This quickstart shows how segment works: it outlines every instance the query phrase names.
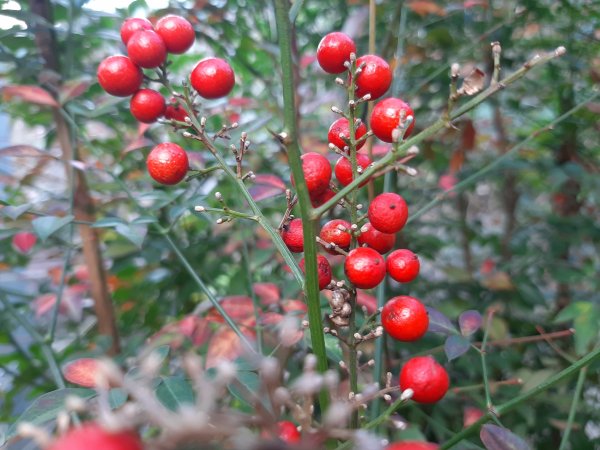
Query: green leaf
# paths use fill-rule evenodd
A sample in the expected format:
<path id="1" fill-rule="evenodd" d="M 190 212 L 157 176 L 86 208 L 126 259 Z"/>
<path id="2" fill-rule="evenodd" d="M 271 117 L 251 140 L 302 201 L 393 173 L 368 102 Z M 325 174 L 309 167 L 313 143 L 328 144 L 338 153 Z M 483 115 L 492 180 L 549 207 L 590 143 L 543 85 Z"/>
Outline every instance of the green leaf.
<path id="1" fill-rule="evenodd" d="M 14 220 L 15 220 L 28 210 L 31 206 L 31 204 L 27 203 L 22 205 L 14 206 L 5 206 L 4 208 L 0 209 L 0 213 Z"/>
<path id="2" fill-rule="evenodd" d="M 115 226 L 115 231 L 127 239 L 139 248 L 141 249 L 143 242 L 147 232 L 147 227 L 143 225 L 128 225 L 123 223 Z"/>
<path id="3" fill-rule="evenodd" d="M 257 374 L 251 371 L 239 371 L 236 377 L 236 380 L 229 384 L 227 387 L 230 393 L 241 402 L 249 406 L 252 406 L 250 399 L 258 390 L 260 386 L 260 381 Z"/>
<path id="4" fill-rule="evenodd" d="M 56 418 L 57 414 L 64 409 L 64 402 L 67 396 L 74 395 L 86 400 L 96 396 L 96 392 L 90 389 L 76 388 L 65 388 L 46 393 L 36 399 L 23 413 L 14 424 L 10 425 L 4 437 L 7 440 L 15 436 L 18 425 L 23 422 L 27 422 L 36 425 L 41 425 Z M 1 446 L 5 442 L 0 442 Z"/>
<path id="5" fill-rule="evenodd" d="M 109 217 L 107 218 L 103 218 L 96 221 L 92 226 L 94 228 L 102 228 L 115 227 L 119 225 L 126 225 L 126 224 L 122 219 L 118 218 L 115 218 Z"/>
<path id="6" fill-rule="evenodd" d="M 588 315 L 592 312 L 593 306 L 591 302 L 580 301 L 572 303 L 559 312 L 559 314 L 554 318 L 554 323 L 566 322 L 577 318 L 583 315 Z"/>
<path id="7" fill-rule="evenodd" d="M 596 307 L 593 307 L 589 314 L 579 316 L 574 320 L 575 336 L 574 334 L 575 342 L 575 349 L 577 354 L 581 356 L 585 354 L 589 351 L 589 347 L 592 342 L 595 341 L 600 331 L 600 309 Z"/>
<path id="8" fill-rule="evenodd" d="M 146 224 L 157 223 L 158 221 L 159 220 L 155 217 L 149 216 L 141 216 L 131 221 L 131 224 Z"/>
<path id="9" fill-rule="evenodd" d="M 38 235 L 42 241 L 44 241 L 53 234 L 59 230 L 66 225 L 73 221 L 74 217 L 75 216 L 70 215 L 63 217 L 50 216 L 35 218 L 37 219 L 32 220 L 32 225 L 35 231 Z"/>
<path id="10" fill-rule="evenodd" d="M 178 410 L 182 404 L 193 404 L 195 401 L 195 395 L 191 385 L 186 379 L 180 376 L 174 376 L 172 377 L 163 378 L 156 391 L 156 395 L 157 397 L 163 405 L 173 411 Z"/>
<path id="11" fill-rule="evenodd" d="M 109 406 L 113 409 L 117 409 L 121 407 L 126 402 L 128 395 L 123 389 L 119 388 L 114 388 L 109 391 L 108 396 Z"/>
<path id="12" fill-rule="evenodd" d="M 470 347 L 470 343 L 468 339 L 462 336 L 458 335 L 450 335 L 446 340 L 444 346 L 444 350 L 449 362 L 459 357 L 468 351 Z"/>

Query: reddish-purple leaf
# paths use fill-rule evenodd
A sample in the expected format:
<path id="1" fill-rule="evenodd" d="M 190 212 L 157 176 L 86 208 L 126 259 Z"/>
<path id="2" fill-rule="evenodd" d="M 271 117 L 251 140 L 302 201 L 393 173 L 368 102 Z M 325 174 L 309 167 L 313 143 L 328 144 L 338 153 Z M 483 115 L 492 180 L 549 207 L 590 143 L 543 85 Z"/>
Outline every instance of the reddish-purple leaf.
<path id="1" fill-rule="evenodd" d="M 478 311 L 474 310 L 469 310 L 464 312 L 460 315 L 458 320 L 460 329 L 463 336 L 469 336 L 476 332 L 476 331 L 480 329 L 483 320 L 481 315 Z"/>
<path id="2" fill-rule="evenodd" d="M 36 104 L 56 107 L 60 106 L 51 94 L 47 91 L 37 86 L 27 85 L 13 85 L 4 87 L 2 90 L 3 97 L 8 100 L 14 97 L 18 97 L 27 102 Z"/>
<path id="3" fill-rule="evenodd" d="M 12 243 L 14 249 L 18 252 L 24 254 L 28 254 L 33 247 L 37 241 L 37 237 L 34 233 L 28 232 L 19 232 L 13 236 Z"/>
<path id="4" fill-rule="evenodd" d="M 377 301 L 376 297 L 368 294 L 361 290 L 357 290 L 357 303 L 360 307 L 364 306 L 369 314 L 374 313 L 377 309 Z"/>
<path id="5" fill-rule="evenodd" d="M 458 334 L 458 330 L 456 328 L 446 316 L 432 307 L 426 307 L 429 317 L 429 327 L 427 331 L 439 334 L 446 335 Z"/>
<path id="6" fill-rule="evenodd" d="M 257 174 L 253 180 L 253 184 L 249 190 L 254 200 L 259 201 L 278 195 L 284 192 L 286 188 L 285 184 L 278 176 L 267 174 Z"/>
<path id="7" fill-rule="evenodd" d="M 527 442 L 507 429 L 491 424 L 486 424 L 481 428 L 480 435 L 481 440 L 487 450 L 531 450 L 531 448 Z"/>
<path id="8" fill-rule="evenodd" d="M 444 346 L 444 350 L 449 362 L 457 358 L 462 355 L 468 351 L 470 347 L 470 343 L 467 339 L 462 336 L 458 335 L 450 335 L 446 340 Z"/>
<path id="9" fill-rule="evenodd" d="M 96 382 L 99 362 L 97 359 L 89 358 L 80 358 L 82 359 L 75 360 L 65 365 L 62 370 L 65 378 L 68 382 L 84 387 L 96 387 Z"/>
<path id="10" fill-rule="evenodd" d="M 277 285 L 273 283 L 255 283 L 253 286 L 253 290 L 255 294 L 259 297 L 262 304 L 267 305 L 277 304 L 281 298 L 280 291 Z"/>
<path id="11" fill-rule="evenodd" d="M 207 369 L 218 365 L 220 361 L 232 361 L 243 355 L 244 351 L 244 345 L 237 334 L 229 327 L 221 327 L 213 336 L 208 346 L 206 357 L 206 367 Z M 250 341 L 254 340 L 256 336 L 254 331 L 249 329 L 244 330 L 244 334 Z"/>
<path id="12" fill-rule="evenodd" d="M 247 296 L 232 296 L 221 299 L 220 304 L 221 306 L 230 317 L 237 322 L 245 322 L 249 319 L 254 319 L 254 306 L 251 298 Z M 221 315 L 215 308 L 211 308 L 206 317 L 207 320 L 214 322 L 225 323 L 224 319 Z"/>
<path id="13" fill-rule="evenodd" d="M 52 156 L 35 147 L 28 145 L 13 145 L 0 149 L 0 155 L 14 157 L 33 157 L 37 158 L 42 157 L 50 157 Z"/>
<path id="14" fill-rule="evenodd" d="M 60 95 L 61 103 L 64 103 L 85 93 L 91 84 L 90 80 L 70 80 L 63 85 L 60 90 Z"/>

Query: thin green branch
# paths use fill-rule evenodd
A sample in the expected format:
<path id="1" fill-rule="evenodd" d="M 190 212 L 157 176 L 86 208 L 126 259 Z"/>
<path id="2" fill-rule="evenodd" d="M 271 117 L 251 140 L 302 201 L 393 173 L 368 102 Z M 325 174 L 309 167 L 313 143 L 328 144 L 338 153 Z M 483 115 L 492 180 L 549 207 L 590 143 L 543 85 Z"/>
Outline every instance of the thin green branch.
<path id="1" fill-rule="evenodd" d="M 246 272 L 249 293 L 252 299 L 253 306 L 256 323 L 256 331 L 257 349 L 259 354 L 263 355 L 263 345 L 262 341 L 263 339 L 262 335 L 263 327 L 260 321 L 260 304 L 256 294 L 254 291 L 251 266 L 251 260 L 249 254 L 248 244 L 246 239 L 243 239 L 242 246 L 242 255 L 244 271 Z"/>
<path id="2" fill-rule="evenodd" d="M 587 367 L 584 367 L 579 373 L 576 386 L 575 391 L 573 395 L 573 399 L 569 413 L 567 423 L 559 448 L 559 450 L 564 450 L 568 447 L 568 443 L 570 434 L 573 427 L 575 416 L 580 399 L 583 387 L 587 372 Z"/>
<path id="3" fill-rule="evenodd" d="M 486 408 L 491 411 L 492 411 L 493 406 L 491 398 L 489 382 L 486 360 L 486 346 L 489 334 L 491 327 L 491 323 L 495 310 L 491 308 L 487 315 L 487 317 L 485 329 L 481 347 L 479 351 L 481 358 L 482 369 L 484 389 L 485 393 L 486 404 Z"/>

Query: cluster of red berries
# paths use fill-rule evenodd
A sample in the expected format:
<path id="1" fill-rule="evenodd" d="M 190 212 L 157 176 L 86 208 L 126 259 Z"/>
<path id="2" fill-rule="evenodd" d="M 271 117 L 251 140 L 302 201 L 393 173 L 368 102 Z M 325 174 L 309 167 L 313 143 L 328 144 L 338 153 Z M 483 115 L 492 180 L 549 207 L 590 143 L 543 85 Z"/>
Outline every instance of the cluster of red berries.
<path id="1" fill-rule="evenodd" d="M 181 16 L 169 15 L 159 19 L 154 25 L 146 18 L 129 18 L 124 21 L 120 30 L 122 42 L 126 47 L 128 56 L 120 55 L 109 56 L 100 63 L 97 72 L 98 81 L 104 90 L 111 95 L 123 97 L 132 96 L 130 102 L 130 111 L 137 120 L 144 123 L 153 123 L 161 117 L 180 122 L 185 122 L 188 114 L 172 96 L 168 105 L 160 91 L 141 86 L 144 81 L 143 69 L 154 69 L 166 66 L 167 54 L 182 54 L 191 48 L 195 40 L 195 32 L 190 22 Z M 200 96 L 206 99 L 213 99 L 225 96 L 232 90 L 235 82 L 234 72 L 227 61 L 210 56 L 198 62 L 190 74 L 190 84 Z M 147 168 L 152 178 L 162 184 L 170 185 L 179 183 L 186 176 L 189 166 L 187 154 L 179 145 L 172 143 L 164 143 L 155 147 L 150 153 L 147 159 Z"/>

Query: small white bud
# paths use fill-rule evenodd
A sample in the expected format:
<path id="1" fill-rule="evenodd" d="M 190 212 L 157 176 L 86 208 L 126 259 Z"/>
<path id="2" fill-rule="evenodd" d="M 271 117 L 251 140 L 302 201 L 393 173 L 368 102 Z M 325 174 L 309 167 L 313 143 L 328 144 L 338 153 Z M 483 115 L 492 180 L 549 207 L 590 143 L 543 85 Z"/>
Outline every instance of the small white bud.
<path id="1" fill-rule="evenodd" d="M 217 191 L 215 194 L 215 198 L 219 201 L 223 200 L 222 199 L 222 195 L 221 193 Z"/>
<path id="2" fill-rule="evenodd" d="M 400 397 L 402 401 L 406 401 L 410 399 L 411 399 L 414 394 L 414 392 L 411 388 L 405 389 L 407 390 L 402 391 L 401 397 Z"/>
<path id="3" fill-rule="evenodd" d="M 415 155 L 419 154 L 419 149 L 418 147 L 413 145 L 407 150 L 407 154 L 410 155 Z"/>
<path id="4" fill-rule="evenodd" d="M 205 211 L 205 207 L 199 205 L 194 207 L 194 210 L 198 212 L 203 212 Z"/>

